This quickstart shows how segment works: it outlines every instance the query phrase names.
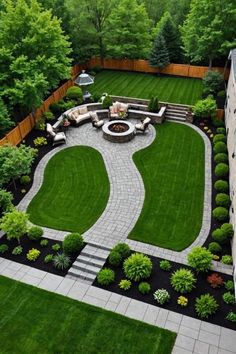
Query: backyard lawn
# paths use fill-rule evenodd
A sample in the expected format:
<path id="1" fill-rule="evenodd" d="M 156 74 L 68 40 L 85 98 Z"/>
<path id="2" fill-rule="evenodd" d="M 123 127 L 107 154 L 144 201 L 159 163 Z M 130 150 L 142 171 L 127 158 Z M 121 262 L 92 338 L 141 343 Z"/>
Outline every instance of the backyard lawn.
<path id="1" fill-rule="evenodd" d="M 4 277 L 0 277 L 0 300 L 1 304 L 0 313 L 0 331 L 1 353 L 22 354 L 42 353 L 45 354 L 65 353 L 92 354 L 109 354 L 113 353 L 126 354 L 148 353 L 151 354 L 170 354 L 175 340 L 175 334 L 169 331 L 152 326 L 88 305 L 79 302 L 60 295 L 55 294 L 15 281 Z"/>
<path id="2" fill-rule="evenodd" d="M 90 87 L 91 93 L 101 94 L 106 92 L 112 95 L 124 96 L 149 99 L 153 96 L 157 96 L 160 101 L 175 103 L 179 103 L 192 105 L 196 103 L 197 100 L 201 99 L 202 91 L 202 80 L 199 79 L 175 77 L 167 76 L 159 77 L 155 74 L 149 74 L 130 72 L 103 70 L 102 72 L 96 75 L 95 84 Z"/>
<path id="3" fill-rule="evenodd" d="M 148 243 L 177 251 L 181 251 L 190 245 L 198 235 L 202 222 L 204 191 L 204 142 L 200 135 L 188 126 L 167 122 L 164 124 L 156 127 L 157 137 L 151 146 L 135 153 L 134 157 L 134 161 L 142 176 L 145 187 L 145 200 L 141 214 L 134 228 L 129 235 L 131 239 Z"/>
<path id="4" fill-rule="evenodd" d="M 45 170 L 43 184 L 37 194 L 32 200 L 27 211 L 30 215 L 30 220 L 35 224 L 55 229 L 82 233 L 91 227 L 96 221 L 102 213 L 106 206 L 109 195 L 109 182 L 105 166 L 102 158 L 99 152 L 89 147 L 81 146 L 79 147 L 73 147 L 65 149 L 55 155 L 48 163 Z"/>

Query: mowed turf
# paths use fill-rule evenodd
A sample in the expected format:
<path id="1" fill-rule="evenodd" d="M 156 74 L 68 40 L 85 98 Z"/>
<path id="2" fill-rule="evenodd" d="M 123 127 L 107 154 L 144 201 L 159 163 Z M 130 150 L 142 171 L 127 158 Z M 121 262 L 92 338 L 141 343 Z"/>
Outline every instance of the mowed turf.
<path id="1" fill-rule="evenodd" d="M 43 184 L 36 196 L 32 200 L 27 211 L 30 215 L 30 220 L 35 224 L 61 230 L 76 232 L 83 232 L 90 228 L 96 221 L 102 213 L 106 206 L 108 200 L 110 187 L 106 169 L 102 157 L 99 152 L 90 147 L 80 146 L 65 149 L 57 153 L 48 163 L 45 169 Z"/>
<path id="2" fill-rule="evenodd" d="M 157 96 L 160 101 L 193 105 L 195 104 L 197 100 L 201 99 L 202 91 L 202 80 L 198 79 L 167 76 L 158 76 L 155 74 L 148 74 L 131 72 L 103 70 L 102 72 L 96 75 L 94 85 L 90 86 L 91 93 L 101 94 L 106 92 L 112 95 L 124 96 L 149 99 L 153 96 Z"/>
<path id="3" fill-rule="evenodd" d="M 204 144 L 203 140 L 199 134 L 188 126 L 167 122 L 162 125 L 156 127 L 157 137 L 151 146 L 136 153 L 133 158 L 135 163 L 141 174 L 145 185 L 145 200 L 141 214 L 134 228 L 129 235 L 131 239 L 147 243 L 177 251 L 181 251 L 190 245 L 197 237 L 201 228 L 203 212 L 204 188 Z"/>
<path id="4" fill-rule="evenodd" d="M 40 353 L 45 354 L 65 353 L 82 354 L 109 354 L 113 353 L 126 354 L 170 354 L 175 340 L 176 334 L 166 330 L 162 329 L 109 312 L 86 304 L 24 284 L 9 279 L 4 277 L 0 277 L 0 330 L 1 354 L 24 354 Z"/>

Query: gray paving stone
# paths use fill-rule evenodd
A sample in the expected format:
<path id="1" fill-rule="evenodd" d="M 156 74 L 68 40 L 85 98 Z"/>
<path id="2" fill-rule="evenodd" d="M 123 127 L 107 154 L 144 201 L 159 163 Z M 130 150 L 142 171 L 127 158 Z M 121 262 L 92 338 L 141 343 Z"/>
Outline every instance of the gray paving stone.
<path id="1" fill-rule="evenodd" d="M 27 274 L 25 274 L 21 279 L 22 282 L 35 286 L 39 286 L 37 285 L 39 284 L 41 280 L 37 277 Z"/>
<path id="2" fill-rule="evenodd" d="M 213 345 L 217 345 L 218 347 L 219 343 L 219 335 L 214 334 L 200 329 L 199 334 L 199 340 L 206 343 Z"/>
<path id="3" fill-rule="evenodd" d="M 86 295 L 97 298 L 98 299 L 100 299 L 106 302 L 108 301 L 111 295 L 111 293 L 110 292 L 103 289 L 98 288 L 94 287 L 90 287 L 87 292 Z"/>
<path id="4" fill-rule="evenodd" d="M 47 272 L 34 268 L 30 268 L 27 272 L 27 274 L 31 275 L 40 279 L 42 279 L 46 276 Z"/>
<path id="5" fill-rule="evenodd" d="M 209 350 L 209 354 L 218 354 L 218 347 L 211 345 L 210 344 Z"/>
<path id="6" fill-rule="evenodd" d="M 171 321 L 169 321 L 167 320 L 165 324 L 164 328 L 176 333 L 179 331 L 179 324 L 175 323 Z"/>
<path id="7" fill-rule="evenodd" d="M 14 277 L 14 276 L 16 272 L 16 270 L 9 269 L 8 267 L 5 267 L 1 272 L 0 274 L 7 277 L 11 278 Z"/>
<path id="8" fill-rule="evenodd" d="M 87 295 L 86 294 L 83 298 L 83 302 L 84 302 L 91 305 L 97 306 L 103 308 L 105 308 L 106 302 L 106 301 Z"/>
<path id="9" fill-rule="evenodd" d="M 183 317 L 181 314 L 170 311 L 168 315 L 168 319 L 167 317 L 168 320 L 173 322 L 177 324 L 180 324 L 182 320 L 182 316 Z"/>
<path id="10" fill-rule="evenodd" d="M 142 302 L 135 300 L 132 299 L 129 304 L 125 313 L 126 316 L 139 320 L 142 320 L 144 316 L 147 309 L 148 305 Z"/>
<path id="11" fill-rule="evenodd" d="M 209 344 L 202 342 L 198 340 L 196 340 L 194 349 L 194 353 L 199 354 L 208 354 L 209 350 Z"/>
<path id="12" fill-rule="evenodd" d="M 220 348 L 226 350 L 233 352 L 236 352 L 236 331 L 235 331 L 225 328 L 222 327 L 221 330 L 221 335 L 219 345 Z"/>
<path id="13" fill-rule="evenodd" d="M 90 286 L 84 283 L 77 281 L 75 281 L 75 282 L 70 289 L 67 295 L 69 297 L 78 300 L 82 300 Z"/>
<path id="14" fill-rule="evenodd" d="M 221 331 L 221 327 L 217 325 L 206 322 L 203 321 L 201 324 L 201 329 L 214 334 L 219 335 L 220 335 Z"/>
<path id="15" fill-rule="evenodd" d="M 152 305 L 148 305 L 147 309 L 144 316 L 143 321 L 153 325 L 157 324 L 156 323 L 157 318 L 160 310 L 159 308 Z"/>
<path id="16" fill-rule="evenodd" d="M 105 306 L 105 309 L 111 311 L 115 312 L 117 305 L 117 303 L 110 301 L 108 301 Z"/>
<path id="17" fill-rule="evenodd" d="M 66 278 L 65 277 L 56 289 L 55 292 L 62 295 L 67 295 L 72 287 L 75 283 L 75 280 L 70 279 Z"/>
<path id="18" fill-rule="evenodd" d="M 200 320 L 185 316 L 183 316 L 181 323 L 181 325 L 197 330 L 199 330 L 201 325 L 201 321 Z"/>
<path id="19" fill-rule="evenodd" d="M 179 333 L 191 338 L 196 339 L 198 338 L 199 332 L 198 330 L 188 327 L 185 326 L 181 324 L 179 328 Z"/>
<path id="20" fill-rule="evenodd" d="M 119 303 L 120 304 L 118 304 L 115 312 L 116 312 L 120 314 L 125 314 L 126 311 L 131 300 L 130 298 L 127 298 L 123 296 L 122 297 Z"/>
<path id="21" fill-rule="evenodd" d="M 169 311 L 164 309 L 160 308 L 157 318 L 156 323 L 156 325 L 164 328 L 165 326 L 166 321 L 168 316 Z"/>
<path id="22" fill-rule="evenodd" d="M 56 290 L 61 282 L 63 281 L 63 277 L 62 277 L 52 274 L 47 273 L 41 281 L 38 286 L 43 289 L 50 291 L 56 291 Z"/>
<path id="23" fill-rule="evenodd" d="M 172 354 L 192 354 L 193 352 L 189 350 L 184 349 L 175 345 L 173 349 Z"/>
<path id="24" fill-rule="evenodd" d="M 182 335 L 183 334 L 178 334 L 176 340 L 175 345 L 181 348 L 191 351 L 193 351 L 195 343 L 195 340 L 186 336 Z"/>

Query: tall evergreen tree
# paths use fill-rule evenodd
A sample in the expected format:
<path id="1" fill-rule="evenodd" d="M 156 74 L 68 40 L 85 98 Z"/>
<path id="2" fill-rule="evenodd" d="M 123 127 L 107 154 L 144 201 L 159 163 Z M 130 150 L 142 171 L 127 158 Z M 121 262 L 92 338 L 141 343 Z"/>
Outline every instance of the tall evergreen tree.
<path id="1" fill-rule="evenodd" d="M 169 64 L 170 63 L 169 58 L 168 52 L 165 41 L 161 33 L 159 33 L 156 38 L 154 42 L 152 50 L 150 54 L 149 62 L 151 66 L 159 68 L 163 68 Z"/>

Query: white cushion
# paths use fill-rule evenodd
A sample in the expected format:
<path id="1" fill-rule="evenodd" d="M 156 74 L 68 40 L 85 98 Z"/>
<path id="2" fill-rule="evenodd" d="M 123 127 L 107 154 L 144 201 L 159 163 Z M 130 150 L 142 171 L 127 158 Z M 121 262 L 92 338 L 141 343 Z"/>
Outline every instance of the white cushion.
<path id="1" fill-rule="evenodd" d="M 52 124 L 47 123 L 46 128 L 47 132 L 53 137 L 57 136 L 56 135 L 56 133 L 54 131 L 52 126 L 50 125 Z"/>
<path id="2" fill-rule="evenodd" d="M 90 118 L 90 114 L 88 111 L 86 114 L 82 114 L 77 116 L 75 119 L 76 123 L 78 123 L 88 118 Z"/>
<path id="3" fill-rule="evenodd" d="M 66 137 L 64 133 L 63 132 L 59 132 L 59 134 L 58 132 L 54 138 L 54 141 L 65 140 L 66 140 Z"/>
<path id="4" fill-rule="evenodd" d="M 143 124 L 146 124 L 151 122 L 151 119 L 148 117 L 146 117 L 143 122 Z"/>
<path id="5" fill-rule="evenodd" d="M 86 114 L 88 112 L 87 107 L 88 106 L 82 106 L 84 107 L 79 107 L 79 112 L 82 116 L 82 114 Z"/>
<path id="6" fill-rule="evenodd" d="M 141 123 L 139 123 L 135 125 L 135 128 L 138 129 L 143 129 L 143 124 Z"/>

